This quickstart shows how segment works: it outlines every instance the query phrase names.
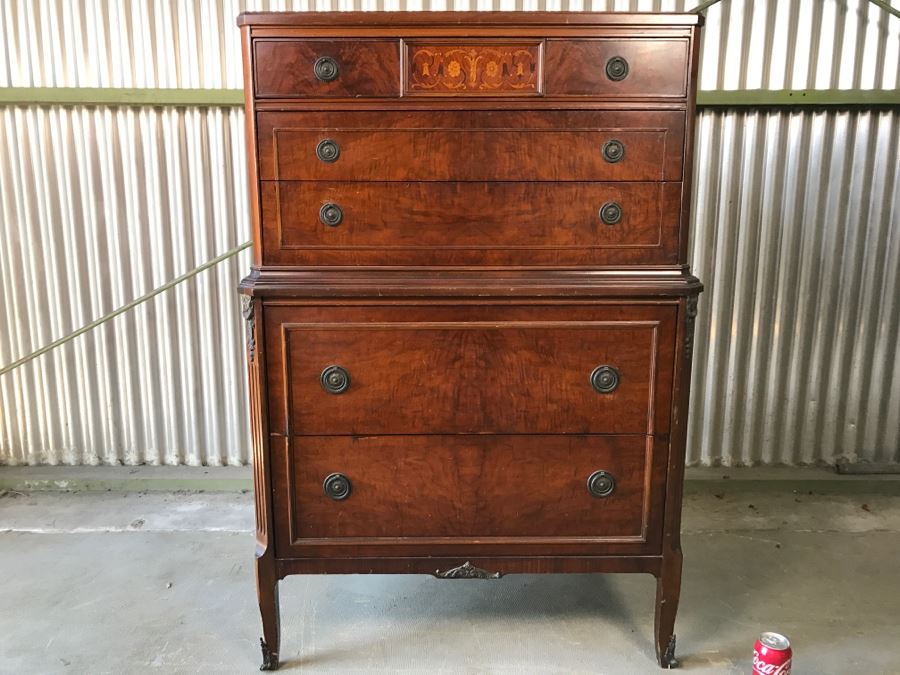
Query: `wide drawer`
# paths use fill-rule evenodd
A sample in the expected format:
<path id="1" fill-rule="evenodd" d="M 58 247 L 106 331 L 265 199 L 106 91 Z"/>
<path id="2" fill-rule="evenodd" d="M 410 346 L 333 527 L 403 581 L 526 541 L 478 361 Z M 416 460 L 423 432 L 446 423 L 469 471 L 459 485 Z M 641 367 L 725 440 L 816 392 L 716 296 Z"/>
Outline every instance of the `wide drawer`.
<path id="1" fill-rule="evenodd" d="M 587 39 L 548 40 L 545 49 L 545 93 L 549 96 L 559 95 L 598 96 L 608 99 L 642 97 L 667 97 L 682 98 L 687 95 L 687 67 L 689 39 L 652 39 L 630 38 Z"/>
<path id="2" fill-rule="evenodd" d="M 291 439 L 285 456 L 280 456 L 275 465 L 275 494 L 290 502 L 288 541 L 342 538 L 477 538 L 483 543 L 492 538 L 544 539 L 577 538 L 596 542 L 639 543 L 646 541 L 654 440 L 643 436 L 398 436 L 357 438 L 309 437 Z M 277 509 L 282 520 L 287 508 Z"/>
<path id="3" fill-rule="evenodd" d="M 681 183 L 563 183 L 551 186 L 530 182 L 310 182 L 288 181 L 262 183 L 263 260 L 265 264 L 378 264 L 401 265 L 444 264 L 636 263 L 670 264 L 677 259 L 681 196 Z"/>
<path id="4" fill-rule="evenodd" d="M 409 39 L 311 38 L 296 39 L 263 38 L 253 41 L 255 95 L 260 98 L 400 97 L 438 96 L 442 97 L 589 96 L 606 99 L 652 97 L 684 98 L 687 94 L 688 39 L 633 36 L 563 39 Z"/>
<path id="5" fill-rule="evenodd" d="M 265 311 L 270 390 L 270 425 L 273 431 L 293 435 L 420 434 L 483 433 L 643 434 L 668 429 L 676 307 L 610 304 L 599 306 L 321 307 L 267 306 Z"/>
<path id="6" fill-rule="evenodd" d="M 398 96 L 400 92 L 400 48 L 398 40 L 307 40 L 259 39 L 254 42 L 255 85 L 256 96 L 262 98 L 361 97 L 387 97 Z"/>
<path id="7" fill-rule="evenodd" d="M 261 180 L 365 181 L 681 181 L 684 120 L 682 112 L 557 111 L 551 112 L 435 111 L 431 112 L 259 113 L 259 167 Z"/>

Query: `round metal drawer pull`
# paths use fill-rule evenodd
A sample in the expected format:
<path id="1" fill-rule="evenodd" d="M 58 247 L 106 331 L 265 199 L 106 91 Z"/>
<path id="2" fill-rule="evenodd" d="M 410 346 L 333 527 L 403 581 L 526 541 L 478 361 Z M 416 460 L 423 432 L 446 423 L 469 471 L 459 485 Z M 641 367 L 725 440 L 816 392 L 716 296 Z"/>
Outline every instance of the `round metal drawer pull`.
<path id="1" fill-rule="evenodd" d="M 316 155 L 322 162 L 331 163 L 336 162 L 340 155 L 340 148 L 337 143 L 329 139 L 326 139 L 319 142 L 316 148 Z"/>
<path id="2" fill-rule="evenodd" d="M 337 78 L 339 71 L 338 65 L 335 59 L 331 57 L 325 56 L 316 60 L 314 64 L 314 73 L 316 78 L 323 82 L 330 82 Z"/>
<path id="3" fill-rule="evenodd" d="M 323 489 L 326 496 L 336 501 L 340 501 L 346 499 L 351 494 L 351 482 L 346 476 L 340 473 L 332 473 L 326 477 L 323 483 Z"/>
<path id="4" fill-rule="evenodd" d="M 320 382 L 323 389 L 330 394 L 341 394 L 349 388 L 350 384 L 350 376 L 348 371 L 340 366 L 332 365 L 325 368 L 322 372 L 320 378 Z"/>
<path id="5" fill-rule="evenodd" d="M 602 365 L 595 368 L 591 374 L 590 381 L 593 388 L 599 393 L 609 393 L 613 391 L 618 387 L 620 379 L 618 371 L 613 367 L 606 365 Z"/>
<path id="6" fill-rule="evenodd" d="M 603 159 L 609 163 L 616 163 L 622 160 L 625 154 L 624 144 L 617 140 L 610 140 L 605 143 L 602 148 L 602 153 Z"/>
<path id="7" fill-rule="evenodd" d="M 611 225 L 618 223 L 621 219 L 623 214 L 621 206 L 615 202 L 606 202 L 601 207 L 599 211 L 599 216 L 603 223 Z"/>
<path id="8" fill-rule="evenodd" d="M 328 202 L 322 205 L 319 212 L 319 219 L 325 225 L 333 227 L 338 225 L 342 222 L 343 216 L 343 212 L 340 206 L 337 204 Z"/>
<path id="9" fill-rule="evenodd" d="M 608 471 L 599 470 L 592 473 L 587 480 L 587 487 L 592 496 L 599 498 L 609 497 L 615 491 L 616 485 L 615 479 Z"/>
<path id="10" fill-rule="evenodd" d="M 605 69 L 607 77 L 613 81 L 620 81 L 625 79 L 629 72 L 629 65 L 625 58 L 618 56 L 613 56 L 607 61 Z"/>

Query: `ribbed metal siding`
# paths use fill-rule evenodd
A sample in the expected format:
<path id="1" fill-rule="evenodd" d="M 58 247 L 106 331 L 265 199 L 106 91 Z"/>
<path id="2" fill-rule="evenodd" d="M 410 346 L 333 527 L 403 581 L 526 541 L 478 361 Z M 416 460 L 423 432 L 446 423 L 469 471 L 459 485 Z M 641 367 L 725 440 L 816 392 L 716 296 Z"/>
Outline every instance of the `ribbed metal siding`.
<path id="1" fill-rule="evenodd" d="M 900 461 L 900 143 L 900 111 L 881 112 L 706 112 L 699 117 L 691 258 L 695 273 L 705 282 L 697 322 L 689 443 L 691 463 L 724 464 L 832 462 L 837 458 Z"/>
<path id="2" fill-rule="evenodd" d="M 691 463 L 717 464 L 829 462 L 841 457 L 900 461 L 900 298 L 900 186 L 897 174 L 899 112 L 705 113 L 699 118 L 692 263 L 708 289 L 700 301 L 689 446 Z M 1 315 L 8 329 L 0 333 L 0 363 L 6 364 L 248 238 L 242 116 L 240 110 L 7 108 L 0 111 Z M 0 463 L 246 463 L 249 457 L 241 326 L 234 286 L 250 264 L 245 254 L 15 372 L 0 378 Z M 11 0 L 0 5 L 0 84 L 10 86 L 241 87 L 235 17 L 242 9 L 472 9 L 681 11 L 695 2 L 492 1 L 324 2 L 44 2 Z M 709 11 L 701 68 L 702 89 L 897 87 L 900 23 L 863 0 L 777 3 L 726 0 Z"/>
<path id="3" fill-rule="evenodd" d="M 3 365 L 77 328 L 249 238 L 242 110 L 200 109 L 8 108 L 1 110 L 3 136 L 0 140 L 0 282 L 2 286 L 0 360 Z M 210 270 L 80 338 L 0 378 L 0 460 L 10 463 L 137 463 L 240 464 L 248 461 L 248 430 L 245 376 L 236 283 L 250 266 L 247 253 Z"/>

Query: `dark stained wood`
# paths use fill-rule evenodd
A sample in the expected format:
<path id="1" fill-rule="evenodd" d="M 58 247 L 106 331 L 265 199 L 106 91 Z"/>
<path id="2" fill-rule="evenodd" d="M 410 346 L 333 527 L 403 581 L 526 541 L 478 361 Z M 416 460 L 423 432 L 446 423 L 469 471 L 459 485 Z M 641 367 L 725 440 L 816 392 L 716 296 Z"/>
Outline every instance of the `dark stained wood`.
<path id="1" fill-rule="evenodd" d="M 272 493 L 271 464 L 268 460 L 270 453 L 268 425 L 268 410 L 265 398 L 266 385 L 265 378 L 266 369 L 265 354 L 260 352 L 257 345 L 264 343 L 263 303 L 257 298 L 242 296 L 242 313 L 246 326 L 246 349 L 249 379 L 249 393 L 251 406 L 250 423 L 256 525 L 255 573 L 263 630 L 262 645 L 264 665 L 277 665 L 280 646 L 280 630 L 278 584 L 279 578 L 276 564 L 274 512 L 274 504 L 267 496 Z"/>
<path id="2" fill-rule="evenodd" d="M 618 551 L 609 555 L 542 555 L 525 557 L 505 555 L 491 557 L 466 553 L 455 556 L 406 557 L 386 556 L 369 557 L 279 558 L 278 562 L 279 574 L 283 577 L 294 574 L 432 574 L 447 571 L 469 562 L 480 568 L 506 574 L 583 573 L 636 573 L 657 574 L 662 561 L 662 556 L 626 554 Z"/>
<path id="3" fill-rule="evenodd" d="M 513 113 L 491 112 L 462 114 L 446 112 L 440 114 L 412 113 L 334 113 L 327 115 L 312 113 L 260 113 L 260 172 L 263 180 L 476 181 L 616 181 L 681 180 L 681 141 L 683 134 L 683 115 L 676 113 L 648 115 L 633 113 Z M 337 143 L 341 151 L 337 161 L 327 162 L 317 159 L 316 148 L 323 139 Z M 603 159 L 602 147 L 612 139 L 624 144 L 624 159 L 613 164 Z"/>
<path id="4" fill-rule="evenodd" d="M 674 656 L 676 636 L 674 630 L 675 620 L 679 601 L 682 570 L 682 554 L 680 549 L 668 552 L 662 557 L 662 566 L 657 576 L 655 617 L 654 624 L 656 654 L 659 664 L 665 668 L 672 668 L 677 667 L 678 663 Z"/>
<path id="5" fill-rule="evenodd" d="M 388 33 L 402 26 L 438 29 L 452 34 L 453 26 L 465 30 L 474 26 L 499 26 L 512 32 L 521 31 L 523 27 L 535 25 L 542 27 L 559 26 L 569 29 L 583 25 L 601 28 L 608 26 L 616 27 L 629 26 L 645 30 L 652 27 L 665 28 L 699 26 L 703 24 L 704 16 L 690 13 L 565 12 L 541 11 L 531 12 L 435 11 L 424 12 L 355 12 L 244 12 L 237 17 L 237 25 L 254 27 L 273 26 L 301 27 L 320 26 L 334 27 L 340 31 L 349 31 L 351 27 L 376 28 Z"/>
<path id="6" fill-rule="evenodd" d="M 648 502 L 644 484 L 647 473 L 648 438 L 641 436 L 463 436 L 319 437 L 291 439 L 291 475 L 293 507 L 291 527 L 293 543 L 309 538 L 388 537 L 455 537 L 486 540 L 493 537 L 581 538 L 617 542 L 644 542 Z M 353 487 L 349 498 L 337 502 L 323 494 L 323 480 L 334 471 L 347 475 Z M 596 498 L 587 490 L 587 478 L 598 469 L 614 475 L 617 487 L 609 497 Z"/>
<path id="7" fill-rule="evenodd" d="M 427 550 L 429 556 L 480 556 L 553 555 L 659 555 L 668 441 L 666 436 L 499 435 L 397 436 L 378 437 L 292 437 L 273 436 L 273 466 L 275 499 L 290 506 L 278 510 L 275 527 L 279 544 L 278 557 L 343 558 L 347 557 L 416 556 Z M 642 529 L 638 535 L 614 534 L 598 523 L 587 535 L 577 532 L 577 517 L 557 532 L 541 530 L 540 523 L 561 517 L 553 505 L 534 512 L 533 529 L 529 534 L 502 533 L 502 521 L 518 518 L 510 514 L 515 508 L 536 508 L 535 499 L 548 497 L 544 478 L 529 478 L 537 463 L 542 462 L 545 470 L 575 488 L 572 494 L 559 495 L 556 501 L 577 503 L 587 509 L 592 502 L 581 501 L 579 495 L 587 495 L 586 479 L 600 464 L 583 477 L 574 475 L 573 463 L 549 459 L 566 457 L 573 460 L 578 456 L 609 462 L 610 471 L 622 473 L 621 464 L 641 463 L 642 498 L 639 507 Z M 431 530 L 403 539 L 396 530 L 375 536 L 358 532 L 353 536 L 319 536 L 302 528 L 334 524 L 333 513 L 349 514 L 362 507 L 351 496 L 332 511 L 326 505 L 338 503 L 324 496 L 322 482 L 333 470 L 366 483 L 367 507 L 392 523 L 409 509 L 411 519 L 421 518 L 420 512 L 441 505 L 448 515 L 424 526 Z M 486 504 L 494 493 L 485 481 L 478 486 L 461 485 L 458 474 L 464 470 L 503 470 L 526 486 L 524 493 L 504 504 L 492 503 L 486 514 L 466 514 L 459 509 L 470 489 L 472 498 Z M 408 470 L 435 471 L 434 477 L 418 486 L 407 483 L 407 498 L 400 488 L 372 477 L 392 467 L 395 473 Z M 351 462 L 343 470 L 331 468 L 319 478 L 303 473 L 316 459 Z M 482 533 L 471 535 L 460 529 L 466 518 L 477 520 Z M 301 516 L 299 509 L 315 509 L 319 516 Z M 412 507 L 413 495 L 422 500 L 422 509 Z M 626 519 L 627 507 L 612 509 Z M 483 529 L 493 526 L 498 534 L 486 535 Z M 378 523 L 369 516 L 362 516 L 362 522 Z M 437 494 L 424 494 L 433 483 Z M 453 490 L 453 500 L 439 498 Z M 360 475 L 363 464 L 367 467 L 366 478 Z M 508 481 L 505 489 L 514 490 Z"/>
<path id="8" fill-rule="evenodd" d="M 653 301 L 667 303 L 678 297 L 699 293 L 702 289 L 700 281 L 680 268 L 648 266 L 604 269 L 573 268 L 569 269 L 503 268 L 418 268 L 386 266 L 372 268 L 328 267 L 311 268 L 270 266 L 252 271 L 242 283 L 242 290 L 272 299 L 299 298 L 333 299 L 372 298 L 372 288 L 378 288 L 378 298 L 392 298 L 401 305 L 404 298 L 429 298 L 433 304 L 444 298 L 478 298 L 478 304 L 489 304 L 496 298 L 564 299 L 628 299 L 634 302 Z M 641 269 L 645 274 L 634 274 Z"/>
<path id="9" fill-rule="evenodd" d="M 657 576 L 655 647 L 660 665 L 672 666 L 682 561 L 680 523 L 695 300 L 702 287 L 686 266 L 699 24 L 696 15 L 568 13 L 318 13 L 241 15 L 254 265 L 240 289 L 245 294 L 255 493 L 258 595 L 263 625 L 263 666 L 277 668 L 279 651 L 278 580 L 296 573 L 428 573 L 440 575 L 472 565 L 492 573 L 639 572 Z M 621 381 L 615 392 L 600 394 L 590 386 L 590 372 L 599 364 L 617 367 Z M 319 374 L 333 363 L 350 371 L 350 388 L 337 395 L 323 391 Z M 587 477 L 601 468 L 616 476 L 617 490 L 602 500 L 587 493 Z M 349 476 L 353 487 L 346 501 L 327 498 L 321 482 L 333 471 Z M 323 55 L 338 61 L 339 76 L 328 84 L 314 78 L 313 63 Z M 620 203 L 624 217 L 614 225 L 601 224 L 597 211 L 606 200 Z M 628 76 L 616 82 L 606 75 L 606 62 L 615 55 L 628 60 Z M 318 212 L 324 203 L 338 203 L 344 216 L 335 227 L 321 223 Z M 609 139 L 625 144 L 625 159 L 611 164 L 600 153 Z M 327 138 L 340 146 L 335 162 L 317 159 L 316 145 Z"/>
<path id="10" fill-rule="evenodd" d="M 689 39 L 668 40 L 632 38 L 628 39 L 592 39 L 570 40 L 551 39 L 546 42 L 545 71 L 545 92 L 548 96 L 561 95 L 601 96 L 610 99 L 640 96 L 669 96 L 679 98 L 686 96 Z M 623 57 L 628 63 L 628 73 L 624 79 L 615 82 L 606 75 L 606 64 L 611 57 Z"/>
<path id="11" fill-rule="evenodd" d="M 461 306 L 398 308 L 373 305 L 362 307 L 323 307 L 272 306 L 267 309 L 267 337 L 270 431 L 287 434 L 326 435 L 405 433 L 655 433 L 668 431 L 675 314 L 671 306 L 604 305 L 599 307 L 555 306 Z M 329 365 L 338 365 L 350 372 L 350 387 L 339 395 L 324 392 L 318 378 Z M 590 373 L 599 365 L 609 365 L 619 370 L 620 384 L 612 393 L 597 393 L 590 384 Z"/>
<path id="12" fill-rule="evenodd" d="M 534 264 L 539 258 L 559 264 L 590 261 L 671 264 L 677 260 L 681 191 L 680 183 L 562 183 L 550 189 L 539 183 L 454 182 L 438 183 L 368 182 L 318 183 L 289 181 L 262 183 L 264 259 L 266 264 L 285 265 L 310 264 Z M 339 225 L 324 225 L 319 213 L 324 203 L 338 204 L 344 214 Z M 613 225 L 602 222 L 598 210 L 608 202 L 620 204 L 622 219 Z"/>
<path id="13" fill-rule="evenodd" d="M 258 146 L 254 92 L 251 84 L 253 80 L 253 61 L 252 56 L 253 46 L 249 26 L 241 27 L 242 62 L 243 76 L 246 85 L 244 90 L 245 112 L 245 145 L 248 158 L 248 198 L 253 242 L 252 253 L 254 266 L 262 263 L 263 249 L 261 219 L 260 215 L 261 209 L 259 189 L 260 185 L 258 170 L 257 151 Z"/>
<path id="14" fill-rule="evenodd" d="M 263 98 L 296 97 L 383 97 L 400 96 L 400 44 L 398 40 L 258 40 L 254 42 L 255 54 L 256 96 Z M 317 79 L 314 72 L 314 63 L 321 57 L 330 57 L 336 61 L 338 68 L 337 78 L 327 82 Z"/>

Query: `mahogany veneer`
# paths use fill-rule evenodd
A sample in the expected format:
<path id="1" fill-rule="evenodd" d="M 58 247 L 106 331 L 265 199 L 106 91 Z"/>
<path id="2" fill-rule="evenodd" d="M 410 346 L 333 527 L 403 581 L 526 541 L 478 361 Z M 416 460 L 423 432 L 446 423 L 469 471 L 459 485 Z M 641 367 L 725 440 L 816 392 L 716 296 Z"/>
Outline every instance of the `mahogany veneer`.
<path id="1" fill-rule="evenodd" d="M 660 666 L 672 667 L 682 558 L 679 533 L 693 321 L 700 285 L 685 266 L 699 19 L 692 15 L 568 13 L 250 13 L 242 16 L 254 268 L 241 285 L 247 329 L 256 510 L 258 592 L 263 625 L 263 670 L 279 666 L 278 580 L 291 573 L 429 573 L 442 578 L 495 578 L 511 572 L 643 572 L 657 576 L 655 647 Z"/>

